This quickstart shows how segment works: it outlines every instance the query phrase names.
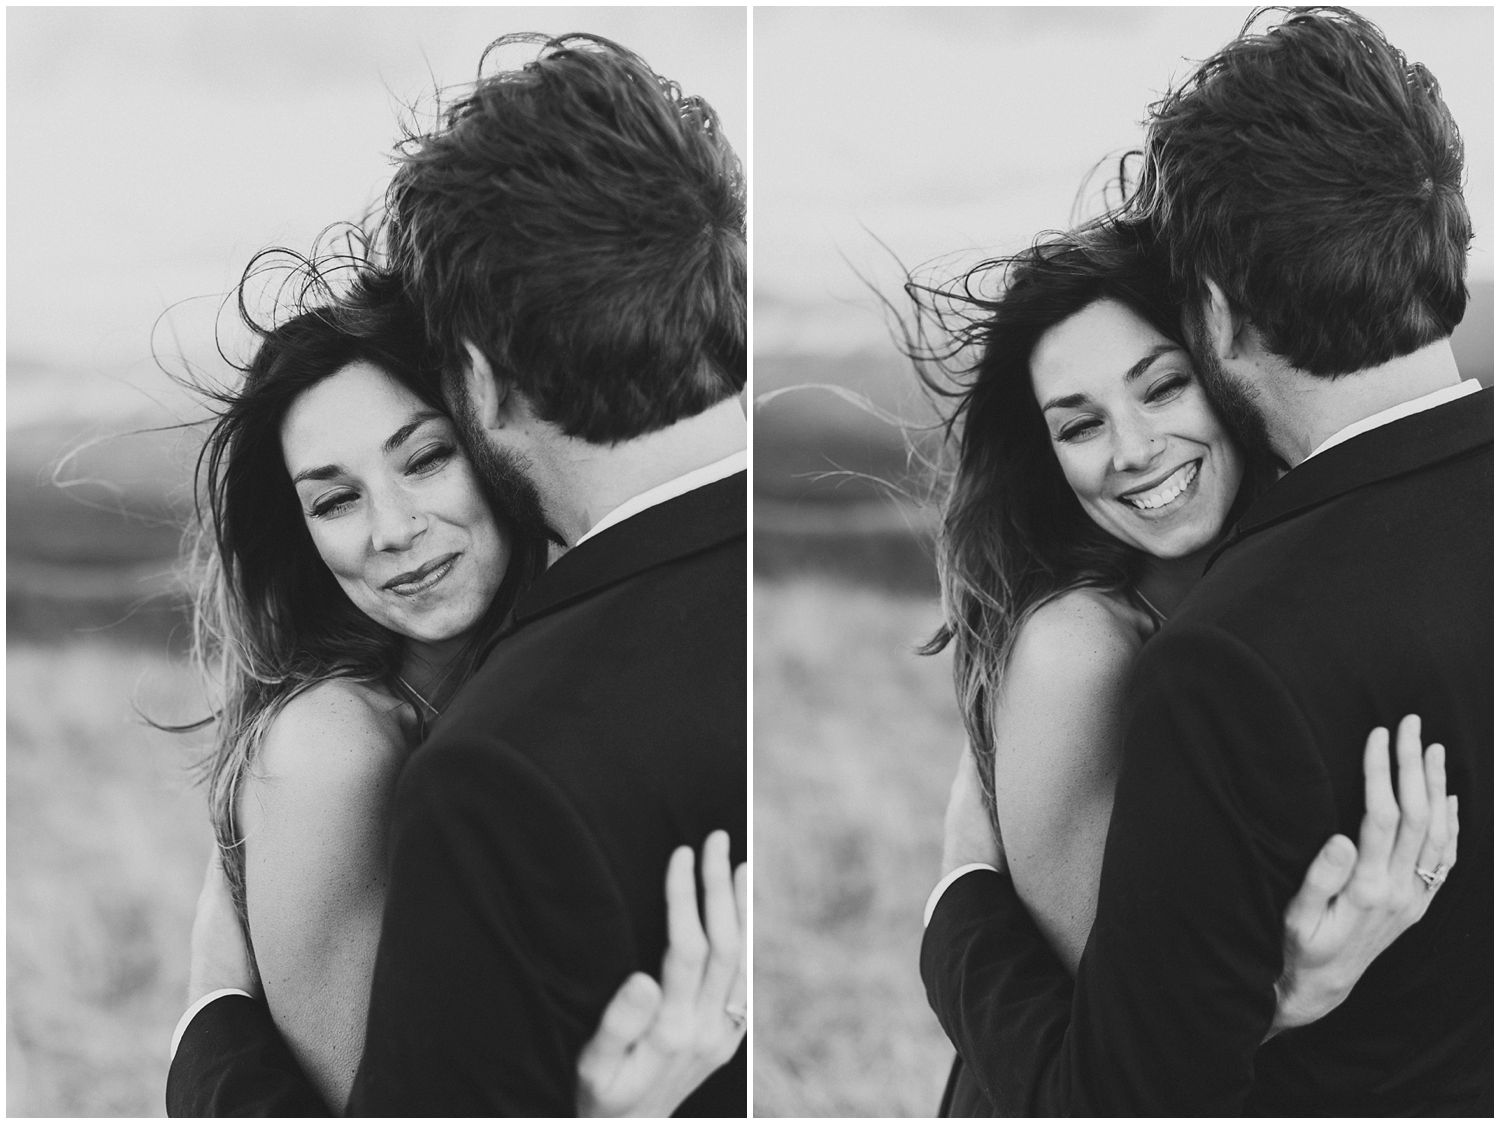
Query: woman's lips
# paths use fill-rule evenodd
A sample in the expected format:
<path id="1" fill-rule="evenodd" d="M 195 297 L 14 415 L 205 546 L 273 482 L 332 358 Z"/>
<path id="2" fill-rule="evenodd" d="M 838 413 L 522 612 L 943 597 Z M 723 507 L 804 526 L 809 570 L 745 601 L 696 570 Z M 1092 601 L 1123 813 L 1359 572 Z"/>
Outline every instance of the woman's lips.
<path id="1" fill-rule="evenodd" d="M 1189 491 L 1201 471 L 1201 458 L 1187 463 L 1178 467 L 1161 480 L 1121 495 L 1118 499 L 1136 511 L 1146 513 L 1159 511 L 1171 505 Z"/>
<path id="2" fill-rule="evenodd" d="M 459 556 L 459 552 L 453 552 L 432 560 L 415 570 L 402 573 L 385 584 L 383 588 L 402 596 L 411 596 L 425 592 L 437 584 L 450 572 Z"/>

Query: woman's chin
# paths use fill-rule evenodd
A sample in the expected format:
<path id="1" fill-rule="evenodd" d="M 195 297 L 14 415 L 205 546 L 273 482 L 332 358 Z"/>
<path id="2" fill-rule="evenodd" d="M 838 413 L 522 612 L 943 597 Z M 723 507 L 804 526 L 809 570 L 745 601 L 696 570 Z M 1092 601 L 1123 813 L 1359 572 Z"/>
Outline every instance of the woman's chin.
<path id="1" fill-rule="evenodd" d="M 479 622 L 479 614 L 434 615 L 425 619 L 407 619 L 391 627 L 397 633 L 412 643 L 430 646 L 444 646 L 467 639 Z"/>
<path id="2" fill-rule="evenodd" d="M 1142 545 L 1148 555 L 1164 561 L 1177 561 L 1200 554 L 1213 548 L 1222 540 L 1221 527 L 1217 524 L 1211 527 L 1184 528 L 1177 533 L 1155 537 Z"/>
<path id="3" fill-rule="evenodd" d="M 1152 557 L 1166 561 L 1187 558 L 1212 548 L 1220 542 L 1227 527 L 1227 503 L 1208 502 L 1212 497 L 1199 495 L 1192 497 L 1192 506 L 1158 516 L 1142 515 L 1129 519 L 1127 526 L 1113 531 L 1117 536 Z"/>

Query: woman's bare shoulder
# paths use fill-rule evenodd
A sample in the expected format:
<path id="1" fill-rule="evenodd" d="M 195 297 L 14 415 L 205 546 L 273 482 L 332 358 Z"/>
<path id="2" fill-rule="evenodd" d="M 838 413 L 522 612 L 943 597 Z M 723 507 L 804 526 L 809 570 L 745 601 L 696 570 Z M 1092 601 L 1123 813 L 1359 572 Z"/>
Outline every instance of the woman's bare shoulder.
<path id="1" fill-rule="evenodd" d="M 1144 615 L 1117 596 L 1101 590 L 1083 588 L 1068 591 L 1038 607 L 1022 624 L 1010 657 L 1010 668 L 1024 674 L 1071 681 L 1124 677 L 1144 644 L 1148 634 L 1143 623 Z"/>
<path id="2" fill-rule="evenodd" d="M 1117 760 L 1119 714 L 1133 663 L 1145 640 L 1130 607 L 1097 590 L 1072 590 L 1038 608 L 1024 623 L 1005 668 L 995 719 L 997 790 L 1019 795 L 1030 806 L 1019 813 L 1009 806 L 1012 830 L 1019 830 L 1021 819 L 1036 818 L 1043 824 L 1070 824 L 1094 808 L 1108 808 L 1113 792 L 1113 770 Z M 1059 816 L 1058 802 L 1074 804 L 1077 815 Z"/>
<path id="3" fill-rule="evenodd" d="M 275 777 L 365 773 L 368 769 L 383 772 L 399 764 L 409 746 L 411 709 L 387 691 L 373 685 L 345 678 L 334 678 L 316 684 L 288 700 L 267 729 L 259 754 L 259 774 Z"/>
<path id="4" fill-rule="evenodd" d="M 332 679 L 316 685 L 291 698 L 269 724 L 238 800 L 242 828 L 255 842 L 250 855 L 277 856 L 279 846 L 304 846 L 310 832 L 324 836 L 348 833 L 348 826 L 385 813 L 392 788 L 408 753 L 408 738 L 403 729 L 402 703 L 382 690 L 346 679 Z"/>

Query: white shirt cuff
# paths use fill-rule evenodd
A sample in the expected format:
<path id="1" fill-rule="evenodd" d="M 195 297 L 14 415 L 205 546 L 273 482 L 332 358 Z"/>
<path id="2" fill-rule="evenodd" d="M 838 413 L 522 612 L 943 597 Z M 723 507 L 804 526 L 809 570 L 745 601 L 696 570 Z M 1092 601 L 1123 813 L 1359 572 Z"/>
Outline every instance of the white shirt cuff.
<path id="1" fill-rule="evenodd" d="M 194 1017 L 206 1006 L 217 999 L 227 995 L 240 995 L 253 999 L 249 992 L 236 988 L 223 988 L 207 994 L 194 1003 L 180 1019 L 176 1027 L 172 1038 L 169 1059 L 174 1058 L 185 1030 Z"/>
<path id="2" fill-rule="evenodd" d="M 939 882 L 928 898 L 924 911 L 923 922 L 923 929 L 927 927 L 939 900 L 948 887 L 964 875 L 975 870 L 988 870 L 998 872 L 998 868 L 988 863 L 977 862 L 967 864 L 952 871 Z"/>

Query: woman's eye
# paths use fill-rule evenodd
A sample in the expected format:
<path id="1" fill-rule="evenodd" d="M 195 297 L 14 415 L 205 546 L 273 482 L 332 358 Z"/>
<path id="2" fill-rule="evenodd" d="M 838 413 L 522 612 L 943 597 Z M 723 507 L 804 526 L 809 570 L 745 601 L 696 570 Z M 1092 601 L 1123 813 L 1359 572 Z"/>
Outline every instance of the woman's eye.
<path id="1" fill-rule="evenodd" d="M 311 515 L 316 518 L 321 518 L 338 514 L 352 506 L 358 496 L 351 492 L 340 492 L 318 499 L 311 508 Z"/>
<path id="2" fill-rule="evenodd" d="M 1168 377 L 1153 385 L 1147 396 L 1148 401 L 1156 402 L 1170 399 L 1183 390 L 1191 381 L 1188 376 L 1179 374 Z"/>
<path id="3" fill-rule="evenodd" d="M 408 464 L 408 472 L 418 474 L 433 470 L 448 462 L 455 453 L 453 446 L 440 444 L 428 447 L 419 452 Z"/>
<path id="4" fill-rule="evenodd" d="M 1058 432 L 1058 440 L 1066 442 L 1079 440 L 1090 435 L 1099 429 L 1102 423 L 1096 419 L 1084 419 L 1066 426 Z"/>

